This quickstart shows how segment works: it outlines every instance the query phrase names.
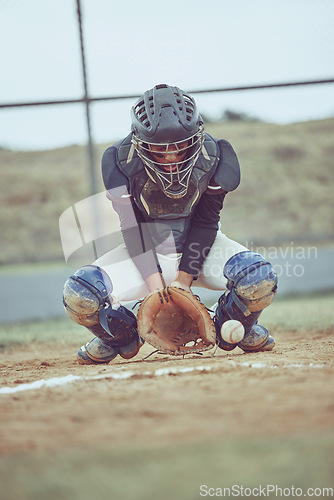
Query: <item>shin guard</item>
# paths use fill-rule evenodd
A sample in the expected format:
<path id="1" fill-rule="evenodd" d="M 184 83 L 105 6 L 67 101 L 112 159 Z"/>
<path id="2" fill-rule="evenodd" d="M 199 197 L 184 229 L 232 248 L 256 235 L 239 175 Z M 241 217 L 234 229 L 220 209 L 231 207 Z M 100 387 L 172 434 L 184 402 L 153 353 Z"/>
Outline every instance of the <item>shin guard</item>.
<path id="1" fill-rule="evenodd" d="M 266 329 L 256 323 L 263 309 L 269 305 L 273 300 L 277 290 L 277 276 L 271 264 L 267 261 L 260 254 L 250 251 L 245 251 L 234 255 L 226 263 L 224 269 L 224 275 L 227 280 L 227 291 L 219 298 L 218 305 L 215 311 L 214 321 L 216 326 L 218 345 L 225 350 L 232 350 L 237 345 L 246 351 L 253 351 L 258 350 L 265 345 L 269 338 L 269 335 Z M 222 339 L 220 332 L 222 324 L 230 319 L 239 320 L 245 328 L 245 334 L 244 339 L 238 344 L 229 344 Z"/>

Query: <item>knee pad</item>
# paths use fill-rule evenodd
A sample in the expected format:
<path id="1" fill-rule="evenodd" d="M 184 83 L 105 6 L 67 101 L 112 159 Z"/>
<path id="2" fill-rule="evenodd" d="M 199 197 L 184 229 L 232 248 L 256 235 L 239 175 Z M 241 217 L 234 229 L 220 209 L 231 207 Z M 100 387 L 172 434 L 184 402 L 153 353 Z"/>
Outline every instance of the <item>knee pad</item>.
<path id="1" fill-rule="evenodd" d="M 113 309 L 111 305 L 105 309 L 101 309 L 99 317 L 101 326 L 104 332 L 96 333 L 97 336 L 110 345 L 121 347 L 131 344 L 134 340 L 139 341 L 139 336 L 137 330 L 137 320 L 135 315 L 125 307 L 121 306 L 117 309 Z"/>
<path id="2" fill-rule="evenodd" d="M 63 296 L 63 303 L 68 316 L 77 323 L 86 327 L 97 337 L 109 345 L 118 346 L 124 346 L 129 344 L 135 340 L 138 336 L 136 327 L 137 323 L 135 315 L 122 305 L 117 309 L 113 309 L 111 302 L 110 295 L 113 289 L 111 280 L 107 274 L 100 267 L 92 265 L 87 265 L 80 269 L 65 282 Z"/>
<path id="3" fill-rule="evenodd" d="M 100 267 L 92 265 L 87 265 L 80 269 L 73 275 L 69 277 L 64 286 L 63 295 L 63 304 L 68 315 L 72 320 L 81 325 L 89 327 L 99 324 L 99 313 L 110 301 L 109 296 L 112 291 L 112 284 L 109 277 Z"/>
<path id="4" fill-rule="evenodd" d="M 246 251 L 233 255 L 226 263 L 224 269 L 224 275 L 227 279 L 227 287 L 233 295 L 236 303 L 244 314 L 246 316 L 254 312 L 260 312 L 269 305 L 273 300 L 277 290 L 277 276 L 271 264 L 265 260 L 263 256 L 253 251 Z"/>

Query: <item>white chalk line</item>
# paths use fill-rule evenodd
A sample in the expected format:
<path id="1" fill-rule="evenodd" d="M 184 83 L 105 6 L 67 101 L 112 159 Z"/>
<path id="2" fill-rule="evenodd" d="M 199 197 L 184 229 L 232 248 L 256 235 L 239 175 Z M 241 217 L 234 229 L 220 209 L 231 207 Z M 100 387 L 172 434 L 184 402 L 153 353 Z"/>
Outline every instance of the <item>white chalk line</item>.
<path id="1" fill-rule="evenodd" d="M 80 381 L 88 381 L 105 379 L 120 380 L 130 379 L 136 377 L 140 378 L 157 377 L 165 375 L 175 375 L 193 372 L 203 372 L 212 370 L 213 366 L 197 366 L 195 367 L 165 368 L 161 368 L 154 371 L 147 371 L 140 373 L 132 371 L 124 370 L 124 367 L 120 367 L 121 372 L 114 371 L 99 375 L 89 376 L 75 376 L 70 374 L 63 377 L 57 377 L 46 380 L 44 379 L 33 381 L 35 382 L 21 384 L 14 387 L 4 387 L 0 388 L 0 394 L 11 394 L 24 391 L 37 389 L 57 387 Z M 303 364 L 273 365 L 262 363 L 245 363 L 238 364 L 233 361 L 228 361 L 225 366 L 231 368 L 246 367 L 255 369 L 302 368 L 323 368 L 325 364 L 313 364 L 315 363 Z M 224 365 L 219 365 L 220 369 Z"/>
<path id="2" fill-rule="evenodd" d="M 296 363 L 285 365 L 270 365 L 262 363 L 250 363 L 244 362 L 246 363 L 242 363 L 238 366 L 241 366 L 253 368 L 267 368 L 271 369 L 286 368 L 322 368 L 326 365 L 322 364 L 315 364 L 311 362 L 312 363 L 306 364 L 296 364 Z"/>
<path id="3" fill-rule="evenodd" d="M 0 388 L 0 394 L 10 394 L 27 390 L 40 389 L 44 387 L 56 387 L 79 381 L 87 381 L 105 379 L 122 380 L 136 377 L 140 378 L 155 377 L 165 375 L 185 373 L 195 371 L 206 371 L 211 370 L 211 367 L 182 367 L 184 368 L 158 369 L 152 372 L 146 371 L 142 373 L 139 373 L 131 371 L 123 371 L 122 373 L 110 372 L 101 375 L 87 376 L 80 376 L 68 375 L 64 377 L 57 377 L 46 380 L 42 379 L 29 383 L 21 384 L 15 387 L 4 387 Z M 123 367 L 119 368 L 123 370 Z"/>

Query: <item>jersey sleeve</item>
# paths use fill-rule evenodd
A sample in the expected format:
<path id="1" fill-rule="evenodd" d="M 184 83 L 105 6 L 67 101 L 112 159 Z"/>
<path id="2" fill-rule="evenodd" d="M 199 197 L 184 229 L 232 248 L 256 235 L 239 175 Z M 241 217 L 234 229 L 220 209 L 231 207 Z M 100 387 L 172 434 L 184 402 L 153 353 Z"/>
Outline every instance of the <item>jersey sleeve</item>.
<path id="1" fill-rule="evenodd" d="M 189 231 L 180 263 L 179 270 L 186 272 L 191 275 L 196 279 L 198 276 L 205 260 L 212 246 L 219 228 L 220 212 L 222 209 L 226 191 L 220 192 L 214 195 L 210 194 L 206 191 L 202 196 L 195 210 L 192 220 L 191 226 Z"/>
<path id="2" fill-rule="evenodd" d="M 153 273 L 162 272 L 158 261 L 154 244 L 149 231 L 149 227 L 144 218 L 142 213 L 135 204 L 131 196 L 130 198 L 119 200 L 116 199 L 112 200 L 113 206 L 119 217 L 123 239 L 130 256 L 144 280 Z"/>
<path id="3" fill-rule="evenodd" d="M 231 144 L 223 139 L 217 141 L 219 148 L 219 161 L 215 172 L 206 190 L 203 194 L 195 210 L 193 217 L 191 226 L 188 234 L 180 264 L 179 269 L 192 275 L 196 279 L 200 272 L 204 262 L 212 246 L 219 228 L 220 214 L 223 207 L 224 199 L 227 193 L 236 189 L 240 182 L 240 165 L 236 154 Z"/>

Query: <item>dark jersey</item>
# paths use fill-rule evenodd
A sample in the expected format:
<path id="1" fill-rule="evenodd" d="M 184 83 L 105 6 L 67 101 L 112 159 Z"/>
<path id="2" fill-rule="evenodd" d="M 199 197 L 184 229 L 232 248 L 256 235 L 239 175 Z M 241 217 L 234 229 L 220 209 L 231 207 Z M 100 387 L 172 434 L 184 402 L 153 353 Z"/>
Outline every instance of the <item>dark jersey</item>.
<path id="1" fill-rule="evenodd" d="M 155 252 L 169 253 L 174 251 L 182 253 L 179 269 L 197 277 L 216 236 L 219 227 L 220 215 L 226 193 L 236 188 L 239 183 L 240 177 L 238 160 L 232 146 L 226 141 L 217 141 L 206 133 L 202 152 L 193 169 L 189 184 L 187 195 L 180 199 L 172 199 L 165 196 L 163 192 L 157 193 L 154 185 L 148 175 L 143 164 L 131 146 L 131 135 L 105 151 L 102 160 L 103 179 L 110 199 L 119 216 L 124 240 L 130 255 L 136 264 L 144 279 L 151 274 L 160 270 Z"/>

